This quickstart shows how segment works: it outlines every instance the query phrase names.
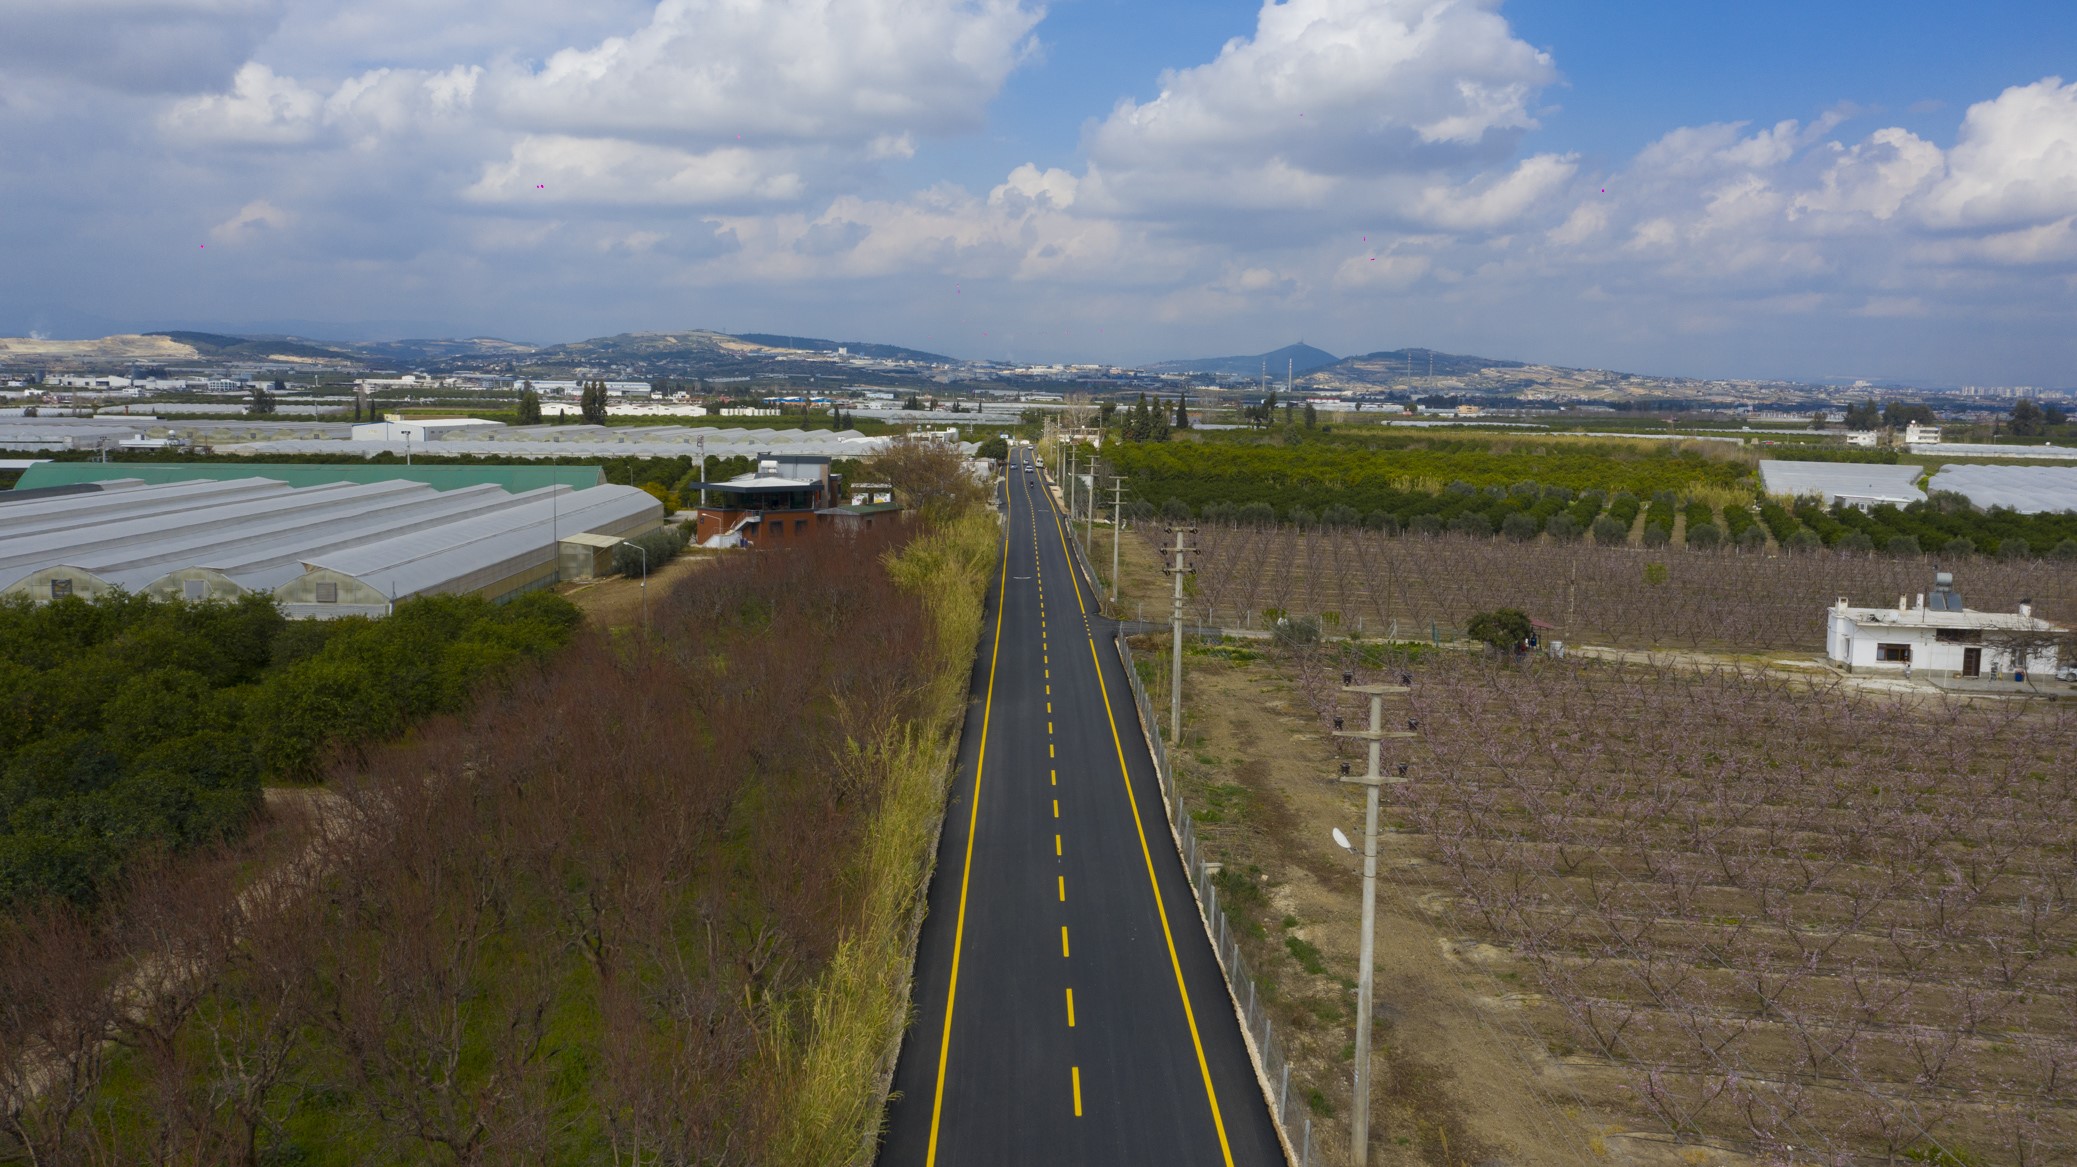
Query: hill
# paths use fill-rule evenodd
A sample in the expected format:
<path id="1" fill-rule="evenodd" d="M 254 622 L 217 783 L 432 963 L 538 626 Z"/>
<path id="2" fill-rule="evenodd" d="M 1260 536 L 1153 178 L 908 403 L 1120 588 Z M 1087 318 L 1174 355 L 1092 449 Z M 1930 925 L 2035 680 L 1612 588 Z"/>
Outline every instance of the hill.
<path id="1" fill-rule="evenodd" d="M 1205 373 L 1244 377 L 1255 377 L 1265 372 L 1273 379 L 1281 378 L 1287 370 L 1301 374 L 1336 364 L 1341 359 L 1326 351 L 1301 342 L 1261 354 L 1167 361 L 1146 366 L 1148 371 L 1159 373 Z"/>
<path id="2" fill-rule="evenodd" d="M 1339 362 L 1338 369 L 1352 375 L 1372 371 L 1393 379 L 1422 378 L 1432 374 L 1436 376 L 1470 376 L 1493 369 L 1519 369 L 1529 367 L 1525 362 L 1477 356 L 1445 353 L 1423 348 L 1404 348 L 1397 350 L 1386 350 L 1351 357 Z"/>
<path id="3" fill-rule="evenodd" d="M 147 333 L 143 335 L 159 336 L 194 349 L 198 355 L 219 359 L 280 360 L 328 360 L 345 361 L 354 359 L 353 354 L 339 348 L 320 346 L 295 337 L 264 336 L 252 337 L 199 332 L 170 330 Z"/>
<path id="4" fill-rule="evenodd" d="M 838 341 L 773 334 L 751 333 L 747 334 L 733 334 L 736 339 L 770 348 L 832 353 L 842 348 L 852 355 L 883 359 L 945 364 L 960 363 L 953 357 L 891 345 L 853 341 Z"/>

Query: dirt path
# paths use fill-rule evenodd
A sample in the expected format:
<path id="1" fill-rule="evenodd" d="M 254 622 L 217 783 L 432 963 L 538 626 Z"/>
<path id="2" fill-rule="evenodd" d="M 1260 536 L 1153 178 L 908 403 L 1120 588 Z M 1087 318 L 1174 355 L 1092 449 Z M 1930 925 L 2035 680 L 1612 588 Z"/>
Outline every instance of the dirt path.
<path id="1" fill-rule="evenodd" d="M 559 591 L 581 609 L 597 625 L 608 628 L 634 625 L 641 622 L 644 590 L 640 578 L 610 576 L 566 585 Z M 656 605 L 671 588 L 715 558 L 712 554 L 688 553 L 660 566 L 648 576 L 649 603 Z"/>

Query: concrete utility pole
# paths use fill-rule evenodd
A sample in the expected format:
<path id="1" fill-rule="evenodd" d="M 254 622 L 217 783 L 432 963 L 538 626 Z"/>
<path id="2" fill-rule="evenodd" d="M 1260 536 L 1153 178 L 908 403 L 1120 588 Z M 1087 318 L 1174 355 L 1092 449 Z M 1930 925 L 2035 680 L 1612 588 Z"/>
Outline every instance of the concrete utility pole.
<path id="1" fill-rule="evenodd" d="M 1083 545 L 1085 557 L 1093 553 L 1093 528 L 1095 503 L 1094 494 L 1097 478 L 1096 454 L 1092 453 L 1089 466 L 1090 476 L 1090 485 L 1084 492 L 1084 521 L 1085 531 Z"/>
<path id="2" fill-rule="evenodd" d="M 1381 770 L 1381 741 L 1388 738 L 1411 738 L 1418 735 L 1409 731 L 1386 732 L 1382 728 L 1382 704 L 1384 695 L 1408 693 L 1406 685 L 1354 685 L 1352 674 L 1343 674 L 1343 692 L 1370 696 L 1369 730 L 1341 731 L 1337 717 L 1335 736 L 1368 741 L 1368 769 L 1362 777 L 1348 776 L 1345 762 L 1338 781 L 1366 787 L 1366 812 L 1360 940 L 1358 1000 L 1354 1057 L 1354 1089 L 1352 1115 L 1352 1162 L 1358 1167 L 1366 1164 L 1369 1139 L 1371 1033 L 1373 1016 L 1374 938 L 1377 840 L 1381 785 L 1404 783 L 1404 776 L 1385 777 Z"/>
<path id="3" fill-rule="evenodd" d="M 1072 446 L 1068 446 L 1068 534 L 1074 534 L 1074 476 L 1076 476 L 1076 467 L 1082 463 L 1082 452 Z"/>
<path id="4" fill-rule="evenodd" d="M 1174 579 L 1172 617 L 1172 667 L 1170 745 L 1177 748 L 1181 740 L 1181 696 L 1183 676 L 1183 621 L 1184 577 L 1191 570 L 1187 565 L 1187 534 L 1195 532 L 1193 527 L 1176 526 L 1170 529 L 1175 536 L 1172 565 L 1165 569 Z"/>
<path id="5" fill-rule="evenodd" d="M 1115 605 L 1118 599 L 1120 561 L 1119 552 L 1119 543 L 1122 527 L 1122 477 L 1114 476 L 1113 557 L 1110 594 L 1111 601 Z"/>

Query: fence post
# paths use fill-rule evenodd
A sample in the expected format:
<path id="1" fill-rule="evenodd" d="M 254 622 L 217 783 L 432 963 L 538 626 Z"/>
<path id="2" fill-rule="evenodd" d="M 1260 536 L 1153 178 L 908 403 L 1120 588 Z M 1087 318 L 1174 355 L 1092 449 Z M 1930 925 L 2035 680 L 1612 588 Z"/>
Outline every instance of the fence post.
<path id="1" fill-rule="evenodd" d="M 1288 1059 L 1282 1067 L 1281 1080 L 1279 1091 L 1278 1111 L 1280 1118 L 1288 1109 L 1289 1065 Z"/>

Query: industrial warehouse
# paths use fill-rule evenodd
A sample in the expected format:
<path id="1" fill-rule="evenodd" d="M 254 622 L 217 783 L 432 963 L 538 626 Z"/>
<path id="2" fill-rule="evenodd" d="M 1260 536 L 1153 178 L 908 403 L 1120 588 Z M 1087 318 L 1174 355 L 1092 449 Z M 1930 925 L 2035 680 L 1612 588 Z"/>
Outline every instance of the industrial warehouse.
<path id="1" fill-rule="evenodd" d="M 271 593 L 290 617 L 382 616 L 400 601 L 423 595 L 470 594 L 497 600 L 593 573 L 602 546 L 658 528 L 664 519 L 662 503 L 645 491 L 625 486 L 555 484 L 513 491 L 499 484 L 496 471 L 445 490 L 414 480 L 334 481 L 299 486 L 271 477 L 201 478 L 153 483 L 131 478 L 0 493 L 0 596 L 46 601 L 67 596 L 91 597 L 119 589 L 161 598 L 195 600 Z"/>

